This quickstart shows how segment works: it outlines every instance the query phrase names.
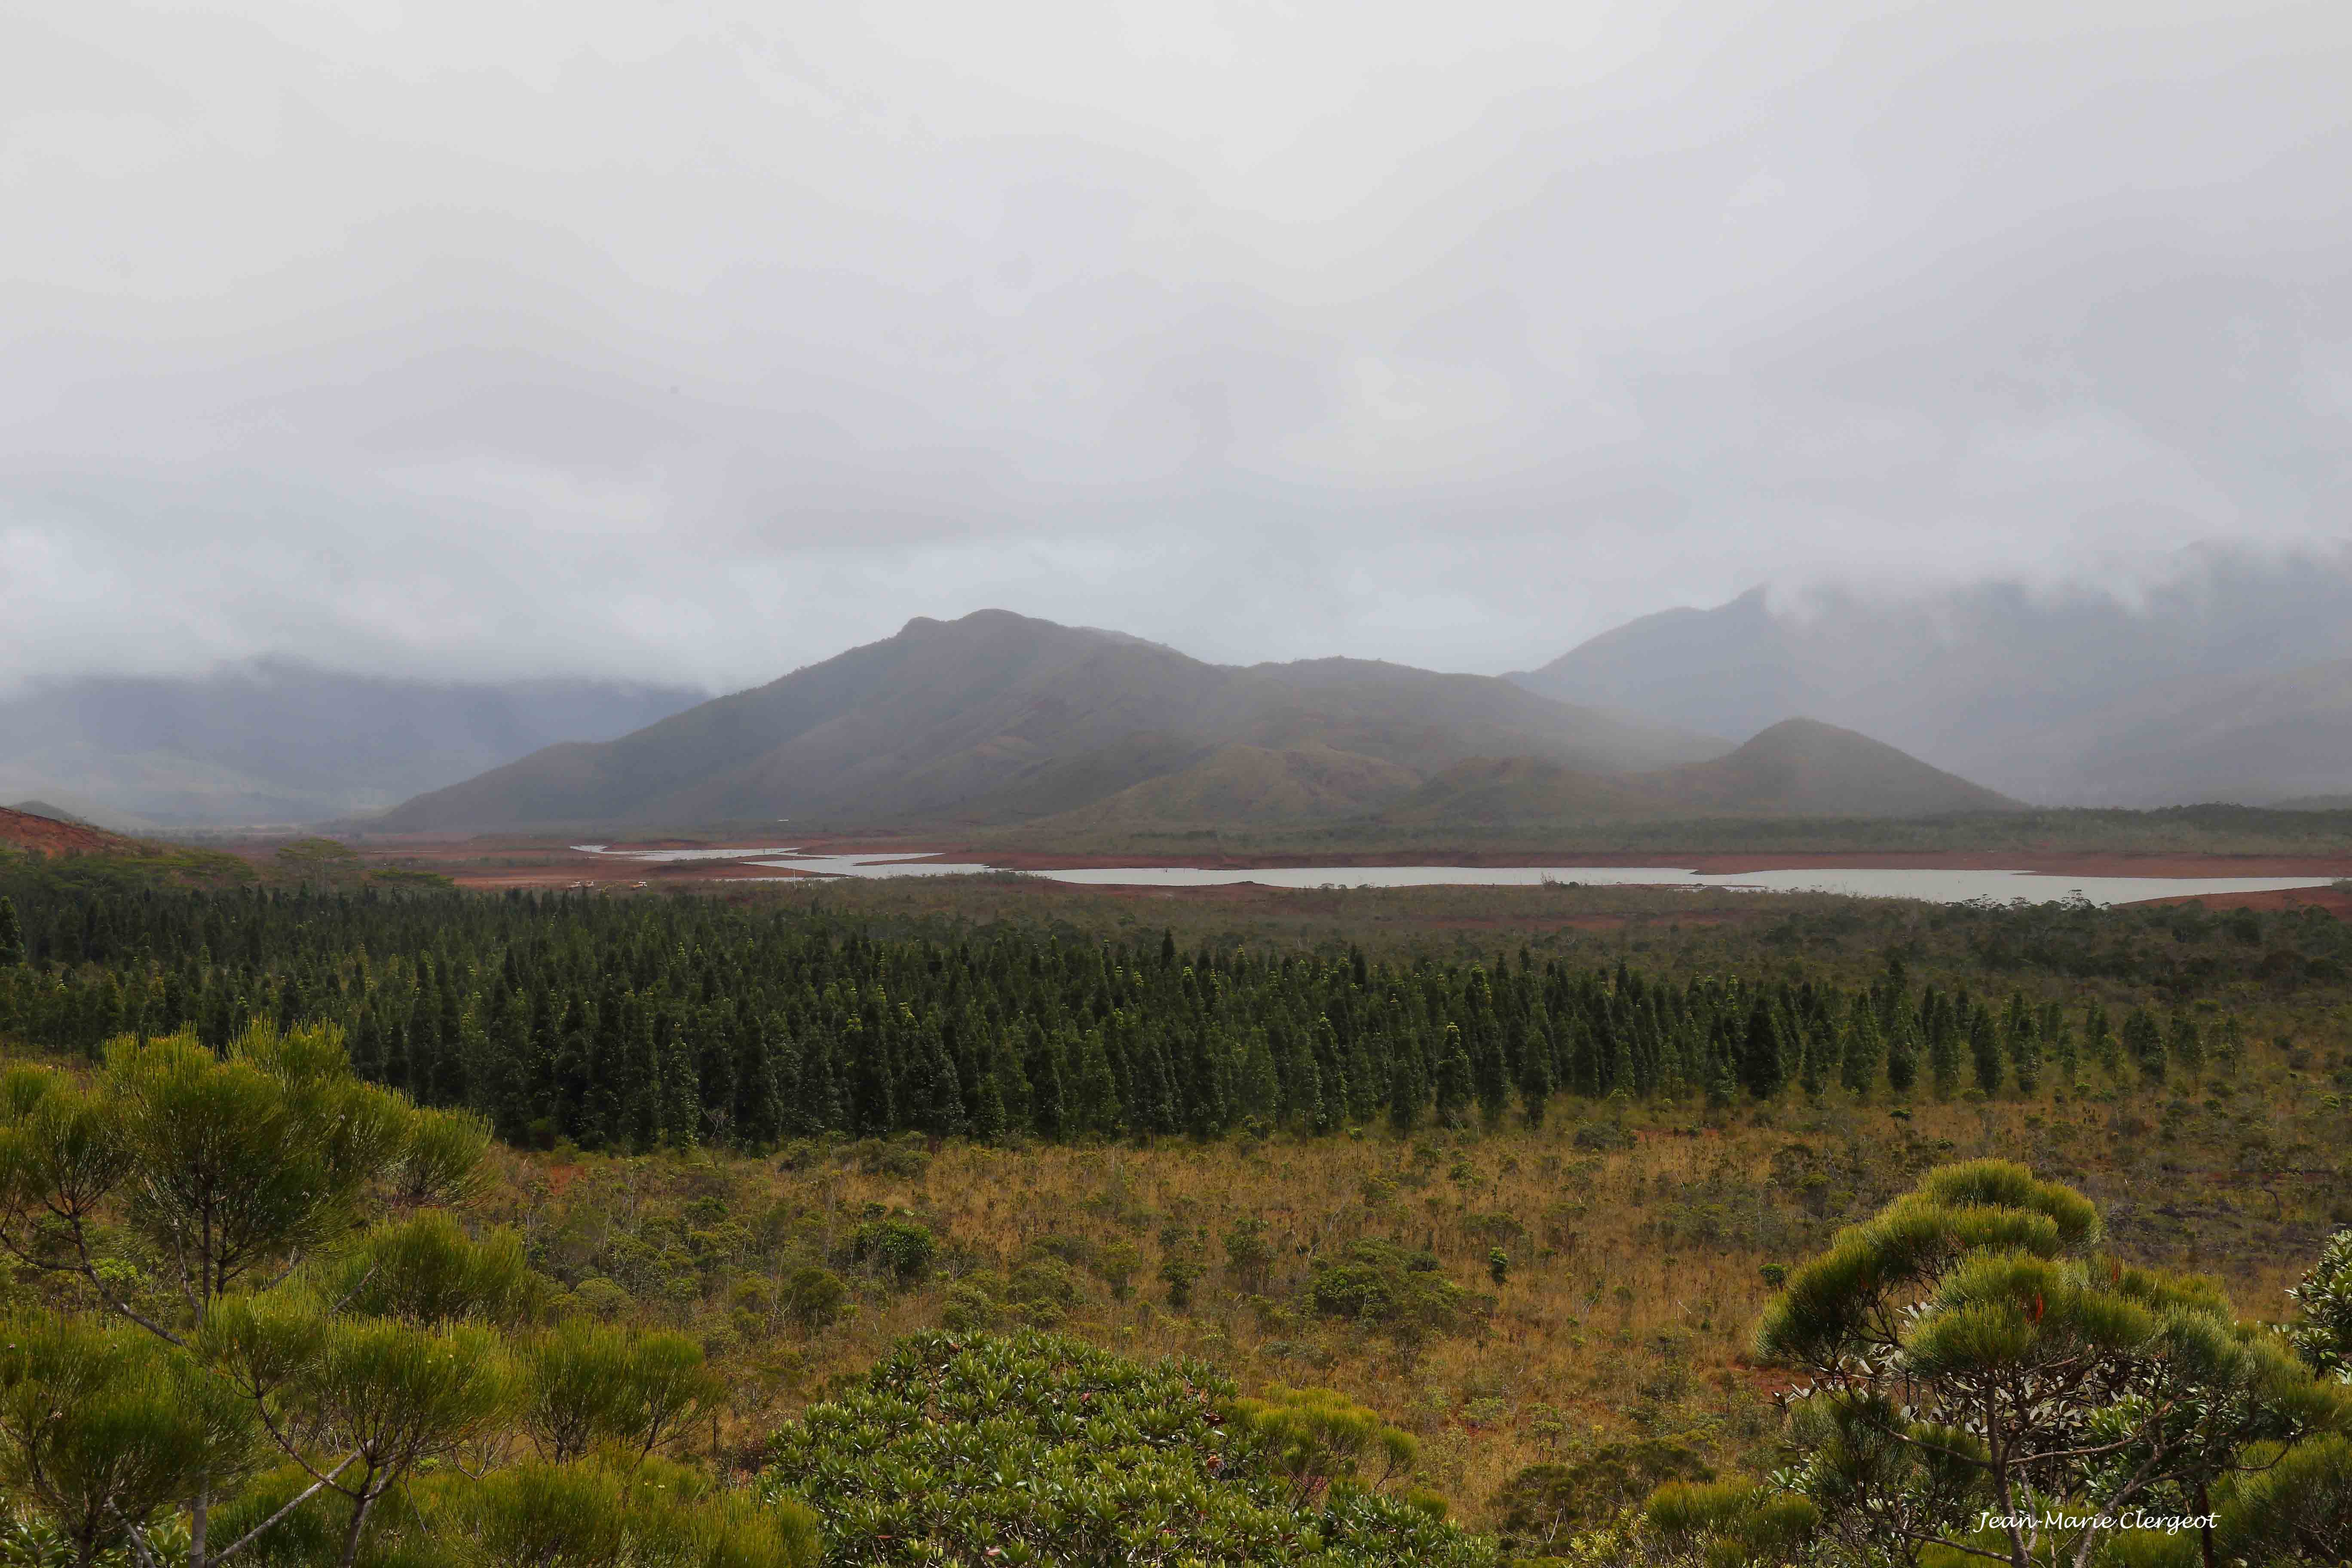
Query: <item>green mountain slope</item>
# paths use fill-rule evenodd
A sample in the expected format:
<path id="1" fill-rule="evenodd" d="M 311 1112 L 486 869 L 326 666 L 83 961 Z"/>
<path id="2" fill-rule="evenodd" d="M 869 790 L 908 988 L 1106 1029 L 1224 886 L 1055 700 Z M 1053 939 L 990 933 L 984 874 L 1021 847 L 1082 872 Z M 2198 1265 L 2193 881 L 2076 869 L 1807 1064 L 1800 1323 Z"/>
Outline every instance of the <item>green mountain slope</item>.
<path id="1" fill-rule="evenodd" d="M 1762 816 L 1915 817 L 2019 809 L 2019 804 L 1859 733 L 1810 720 L 1795 718 L 1772 726 L 1723 757 L 1633 776 L 1601 777 L 1529 758 L 1477 758 L 1441 773 L 1386 813 L 1386 820 L 1402 825 L 1492 824 L 1601 819 L 1630 816 Z"/>
<path id="2" fill-rule="evenodd" d="M 1237 826 L 1369 816 L 1420 786 L 1421 775 L 1397 763 L 1312 742 L 1281 751 L 1241 743 L 1222 746 L 1184 769 L 1141 782 L 1081 808 L 1045 819 L 1043 827 L 1088 830 L 1182 825 Z"/>
<path id="3" fill-rule="evenodd" d="M 417 831 L 790 818 L 852 824 L 912 820 L 1023 821 L 1066 812 L 1185 769 L 1234 743 L 1272 752 L 1347 752 L 1419 777 L 1475 754 L 1524 753 L 1597 773 L 1620 773 L 1715 757 L 1728 748 L 1714 738 L 1556 702 L 1496 679 L 1340 658 L 1239 668 L 1212 665 L 1133 637 L 984 610 L 950 623 L 918 618 L 898 634 L 754 689 L 703 704 L 613 742 L 553 746 L 460 784 L 416 797 L 374 823 L 383 831 Z M 1328 764 L 1285 763 L 1304 800 L 1326 798 L 1306 776 Z M 1380 788 L 1338 787 L 1347 797 L 1372 803 L 1406 781 L 1385 772 Z M 1178 809 L 1190 785 L 1154 796 L 1150 810 Z M 1265 775 L 1267 764 L 1228 759 L 1222 767 Z"/>

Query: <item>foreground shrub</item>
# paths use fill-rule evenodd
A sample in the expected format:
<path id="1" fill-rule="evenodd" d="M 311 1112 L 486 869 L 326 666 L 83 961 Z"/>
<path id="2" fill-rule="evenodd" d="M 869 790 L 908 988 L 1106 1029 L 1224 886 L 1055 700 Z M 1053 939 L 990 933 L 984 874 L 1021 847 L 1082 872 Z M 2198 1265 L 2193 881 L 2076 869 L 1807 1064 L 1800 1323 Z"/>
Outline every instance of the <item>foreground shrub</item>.
<path id="1" fill-rule="evenodd" d="M 1371 1414 L 1317 1390 L 1245 1408 L 1230 1381 L 1205 1363 L 1169 1361 L 1147 1366 L 1058 1336 L 1027 1332 L 1002 1338 L 931 1332 L 905 1339 L 857 1387 L 776 1434 L 765 1483 L 777 1493 L 806 1498 L 818 1510 L 831 1563 L 841 1564 L 1311 1564 L 1318 1568 L 1413 1563 L 1442 1568 L 1496 1568 L 1493 1542 L 1446 1525 L 1421 1502 L 1367 1483 L 1358 1472 L 1399 1470 L 1410 1458 L 1410 1438 L 1393 1442 Z"/>

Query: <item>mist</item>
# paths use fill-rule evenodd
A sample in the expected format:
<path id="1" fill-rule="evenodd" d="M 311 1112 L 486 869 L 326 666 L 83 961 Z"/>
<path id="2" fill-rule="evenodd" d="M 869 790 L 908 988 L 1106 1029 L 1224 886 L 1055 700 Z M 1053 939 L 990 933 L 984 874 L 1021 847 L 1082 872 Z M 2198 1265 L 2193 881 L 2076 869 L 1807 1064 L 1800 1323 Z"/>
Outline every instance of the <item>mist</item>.
<path id="1" fill-rule="evenodd" d="M 191 673 L 263 655 L 429 680 L 580 676 L 732 689 L 934 616 L 990 605 L 1128 631 L 1224 662 L 1345 653 L 1484 672 L 1531 667 L 1632 616 L 1746 590 L 1923 591 L 1988 577 L 2132 596 L 2195 544 L 2270 554 L 2343 532 L 2352 416 L 2352 21 L 2339 5 L 1624 5 L 1598 9 L 1191 5 L 834 8 L 791 17 L 734 5 L 427 8 L 247 5 L 61 9 L 0 22 L 0 184 L 16 212 L 0 262 L 0 681 Z"/>

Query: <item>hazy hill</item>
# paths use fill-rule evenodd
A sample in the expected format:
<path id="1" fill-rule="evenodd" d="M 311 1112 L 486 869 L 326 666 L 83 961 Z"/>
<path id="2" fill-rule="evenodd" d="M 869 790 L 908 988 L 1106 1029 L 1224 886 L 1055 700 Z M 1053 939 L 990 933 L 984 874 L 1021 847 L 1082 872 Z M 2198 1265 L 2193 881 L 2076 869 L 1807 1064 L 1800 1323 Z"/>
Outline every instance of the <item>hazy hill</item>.
<path id="1" fill-rule="evenodd" d="M 0 807 L 0 847 L 29 851 L 45 857 L 57 854 L 105 852 L 136 847 L 131 841 L 82 823 L 15 808 Z"/>
<path id="2" fill-rule="evenodd" d="M 1314 742 L 1279 751 L 1239 742 L 1220 747 L 1181 770 L 1139 783 L 1094 803 L 1047 819 L 1045 826 L 1078 830 L 1180 823 L 1234 826 L 1370 816 L 1422 784 L 1422 775 L 1393 763 Z"/>
<path id="3" fill-rule="evenodd" d="M 2103 801 L 2134 798 L 2151 775 L 2164 778 L 2168 791 L 2180 800 L 2283 803 L 2301 797 L 2340 795 L 2352 785 L 2352 659 L 2338 659 L 2281 671 L 2177 681 L 2138 692 L 2090 714 L 2077 726 L 2080 750 L 2075 764 L 2085 798 Z"/>
<path id="4" fill-rule="evenodd" d="M 1469 755 L 1521 752 L 1600 774 L 1636 771 L 1719 755 L 1727 746 L 1704 735 L 1555 702 L 1487 677 L 1440 675 L 1382 663 L 1334 659 L 1240 668 L 1211 665 L 1134 637 L 984 610 L 949 624 L 918 617 L 898 634 L 747 691 L 705 703 L 609 743 L 561 745 L 402 805 L 374 825 L 389 832 L 639 821 L 680 823 L 788 817 L 868 823 L 906 818 L 1019 821 L 1079 809 L 1151 781 L 1166 781 L 1127 804 L 1153 816 L 1216 800 L 1295 803 L 1309 813 L 1378 801 Z"/>
<path id="5" fill-rule="evenodd" d="M 1896 595 L 1837 590 L 1780 601 L 1756 590 L 1716 609 L 1671 611 L 1633 620 L 1511 680 L 1564 701 L 1598 704 L 1722 734 L 1746 734 L 1802 713 L 1876 736 L 1932 763 L 2033 802 L 2144 806 L 2221 799 L 2261 803 L 2352 788 L 2352 704 L 2343 700 L 2352 662 L 2352 551 L 2271 559 L 2222 552 L 2187 552 L 2158 584 L 2134 592 L 2042 591 L 1999 581 Z"/>
<path id="6" fill-rule="evenodd" d="M 50 803 L 36 799 L 26 799 L 16 803 L 9 809 L 18 813 L 79 826 L 96 826 L 79 816 Z"/>
<path id="7" fill-rule="evenodd" d="M 0 799 L 25 796 L 60 803 L 75 814 L 130 827 L 307 822 L 374 810 L 566 739 L 604 739 L 634 731 L 702 697 L 686 689 L 588 680 L 447 684 L 346 675 L 281 659 L 263 659 L 188 679 L 91 677 L 37 688 L 0 701 Z"/>
<path id="8" fill-rule="evenodd" d="M 1402 824 L 1456 822 L 1485 825 L 1633 816 L 1737 816 L 1919 817 L 2017 809 L 2019 803 L 1927 764 L 1871 738 L 1815 721 L 1795 718 L 1772 726 L 1723 757 L 1636 775 L 1604 779 L 1529 758 L 1475 759 L 1441 773 L 1389 811 L 1387 819 Z"/>

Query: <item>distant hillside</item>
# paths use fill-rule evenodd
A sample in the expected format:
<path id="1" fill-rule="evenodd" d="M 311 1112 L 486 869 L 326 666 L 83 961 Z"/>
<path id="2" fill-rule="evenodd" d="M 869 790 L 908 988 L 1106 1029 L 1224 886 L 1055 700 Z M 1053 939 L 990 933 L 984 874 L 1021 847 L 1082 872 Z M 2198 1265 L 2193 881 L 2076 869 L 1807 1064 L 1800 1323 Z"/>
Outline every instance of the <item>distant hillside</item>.
<path id="1" fill-rule="evenodd" d="M 74 825 L 94 826 L 83 817 L 50 803 L 35 799 L 16 802 L 10 809 L 16 812 Z"/>
<path id="2" fill-rule="evenodd" d="M 73 853 L 103 853 L 132 850 L 140 847 L 134 841 L 76 822 L 16 808 L 0 807 L 0 847 L 47 856 Z"/>
<path id="3" fill-rule="evenodd" d="M 2340 798 L 2352 787 L 2352 659 L 2338 659 L 2281 671 L 2179 681 L 2141 691 L 2088 715 L 2074 727 L 2079 749 L 2075 765 L 2085 799 L 2116 800 L 2139 795 L 2150 776 L 2166 779 L 2168 793 L 2186 802 L 2226 801 L 2278 804 L 2303 797 Z"/>
<path id="4" fill-rule="evenodd" d="M 702 699 L 702 693 L 677 688 L 586 680 L 446 684 L 346 675 L 279 659 L 263 659 L 190 679 L 91 678 L 46 686 L 0 700 L 0 797 L 68 802 L 74 814 L 136 827 L 304 823 L 374 810 L 564 740 L 604 740 L 633 731 Z"/>
<path id="5" fill-rule="evenodd" d="M 1748 734 L 1802 713 L 1878 737 L 1929 763 L 2039 804 L 2148 806 L 2214 800 L 2260 804 L 2352 790 L 2352 548 L 2273 558 L 2216 550 L 2183 552 L 2168 579 L 2138 593 L 2045 590 L 2000 580 L 1916 593 L 1823 592 L 1780 602 L 1757 590 L 1716 608 L 1675 610 L 1633 620 L 1511 679 L 1531 691 L 1729 735 Z"/>
<path id="6" fill-rule="evenodd" d="M 1474 754 L 1528 754 L 1597 774 L 1633 772 L 1717 756 L 1728 746 L 1705 735 L 1548 700 L 1492 678 L 1435 674 L 1383 663 L 1335 659 L 1240 668 L 1214 666 L 1133 637 L 984 610 L 949 624 L 919 617 L 896 635 L 752 689 L 705 703 L 610 743 L 561 745 L 404 804 L 373 825 L 384 832 L 788 818 L 864 824 L 911 819 L 1021 822 L 1083 808 L 1150 784 L 1122 806 L 1157 818 L 1225 799 L 1251 811 L 1320 813 L 1377 802 Z"/>
<path id="7" fill-rule="evenodd" d="M 1931 766 L 1866 736 L 1814 721 L 1796 718 L 1772 726 L 1725 756 L 1634 776 L 1601 778 L 1528 758 L 1475 759 L 1442 773 L 1388 811 L 1386 820 L 1402 825 L 1455 823 L 1484 825 L 1667 816 L 1793 816 L 1910 818 L 2022 809 L 2019 803 Z"/>
<path id="8" fill-rule="evenodd" d="M 1370 816 L 1421 785 L 1421 775 L 1397 763 L 1313 742 L 1282 751 L 1239 743 L 1220 747 L 1184 769 L 1139 783 L 1081 808 L 1043 820 L 1042 827 L 1096 830 L 1184 824 L 1237 826 Z"/>

